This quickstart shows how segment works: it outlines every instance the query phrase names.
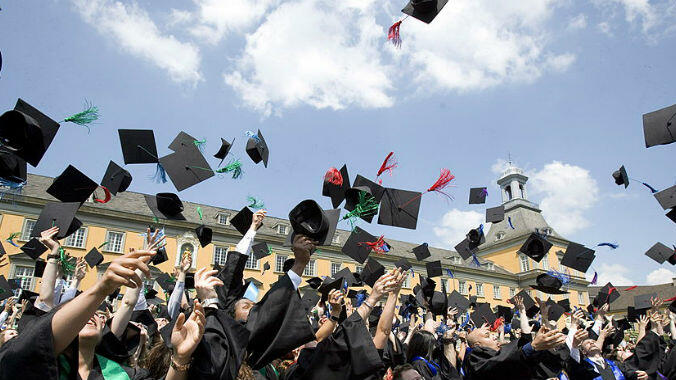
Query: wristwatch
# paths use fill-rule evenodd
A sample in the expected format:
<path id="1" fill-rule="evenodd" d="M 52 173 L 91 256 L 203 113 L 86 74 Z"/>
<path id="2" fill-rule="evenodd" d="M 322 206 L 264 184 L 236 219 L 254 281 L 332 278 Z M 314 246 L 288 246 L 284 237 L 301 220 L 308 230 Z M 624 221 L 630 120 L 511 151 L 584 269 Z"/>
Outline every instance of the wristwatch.
<path id="1" fill-rule="evenodd" d="M 192 360 L 192 358 L 188 363 L 184 364 L 180 364 L 176 363 L 175 358 L 174 360 L 173 354 L 170 359 L 170 367 L 179 372 L 187 372 L 190 367 Z"/>
<path id="2" fill-rule="evenodd" d="M 340 317 L 338 316 L 330 315 L 330 320 L 337 322 L 339 322 Z"/>
<path id="3" fill-rule="evenodd" d="M 210 299 L 205 299 L 202 303 L 202 304 L 204 308 L 213 307 L 218 309 L 219 307 L 219 299 L 217 298 L 208 298 Z"/>

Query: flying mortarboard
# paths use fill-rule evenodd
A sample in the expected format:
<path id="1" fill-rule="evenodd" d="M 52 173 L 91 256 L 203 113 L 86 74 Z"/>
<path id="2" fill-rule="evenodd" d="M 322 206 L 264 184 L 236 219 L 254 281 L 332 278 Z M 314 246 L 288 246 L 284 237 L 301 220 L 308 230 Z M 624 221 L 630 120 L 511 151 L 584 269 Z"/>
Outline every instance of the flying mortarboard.
<path id="1" fill-rule="evenodd" d="M 620 297 L 620 292 L 612 285 L 613 284 L 609 282 L 601 288 L 595 298 L 594 303 L 596 305 L 599 307 L 606 303 L 610 304 L 616 300 Z"/>
<path id="2" fill-rule="evenodd" d="M 154 265 L 158 265 L 164 262 L 168 261 L 168 256 L 166 252 L 166 248 L 163 246 L 158 248 L 155 255 L 151 258 L 150 262 Z"/>
<path id="3" fill-rule="evenodd" d="M 198 145 L 197 147 L 198 140 L 192 136 L 181 130 L 178 134 L 170 144 L 168 148 L 173 151 L 176 152 L 184 150 L 199 150 Z"/>
<path id="4" fill-rule="evenodd" d="M 427 242 L 422 244 L 412 249 L 412 251 L 415 255 L 418 261 L 422 261 L 427 258 L 431 256 Z"/>
<path id="5" fill-rule="evenodd" d="M 327 196 L 331 198 L 332 206 L 337 209 L 346 197 L 346 193 L 349 188 L 350 190 L 350 183 L 349 174 L 346 165 L 343 165 L 339 172 L 341 178 L 340 184 L 336 184 L 329 181 L 325 178 L 323 182 L 322 195 Z"/>
<path id="6" fill-rule="evenodd" d="M 247 140 L 246 149 L 247 153 L 254 163 L 258 164 L 259 162 L 263 161 L 265 167 L 267 168 L 269 155 L 269 149 L 265 140 L 259 128 L 257 135 L 251 137 Z"/>
<path id="7" fill-rule="evenodd" d="M 471 319 L 477 327 L 484 325 L 482 324 L 487 324 L 491 327 L 497 318 L 495 314 L 492 311 L 489 304 L 484 303 L 479 305 L 476 309 L 470 316 Z"/>
<path id="8" fill-rule="evenodd" d="M 457 308 L 460 314 L 469 308 L 470 304 L 469 300 L 458 292 L 454 290 L 449 296 L 448 303 L 448 308 Z"/>
<path id="9" fill-rule="evenodd" d="M 555 302 L 558 304 L 563 307 L 565 312 L 571 312 L 570 301 L 569 299 L 562 299 L 562 300 Z"/>
<path id="10" fill-rule="evenodd" d="M 64 171 L 63 173 L 56 177 L 46 192 L 62 202 L 77 202 L 81 204 L 84 203 L 97 188 L 99 185 L 70 164 Z"/>
<path id="11" fill-rule="evenodd" d="M 676 104 L 653 112 L 643 114 L 643 125 L 646 148 L 647 148 L 657 145 L 665 145 L 676 141 Z"/>
<path id="12" fill-rule="evenodd" d="M 352 273 L 349 268 L 345 267 L 334 275 L 333 277 L 336 278 L 342 278 L 347 281 L 348 286 L 354 286 L 357 282 L 357 280 Z"/>
<path id="13" fill-rule="evenodd" d="M 145 199 L 148 206 L 154 215 L 158 218 L 173 220 L 186 220 L 182 213 L 184 209 L 183 204 L 178 195 L 171 193 L 158 193 L 154 196 L 146 194 Z"/>
<path id="14" fill-rule="evenodd" d="M 445 317 L 447 312 L 447 305 L 448 301 L 447 296 L 445 292 L 441 292 L 435 291 L 430 299 L 429 306 L 430 306 L 430 310 L 435 316 L 440 315 Z"/>
<path id="15" fill-rule="evenodd" d="M 301 299 L 301 304 L 306 308 L 307 312 L 310 312 L 314 306 L 316 306 L 318 302 L 319 302 L 321 297 L 314 291 L 309 291 L 304 293 Z"/>
<path id="16" fill-rule="evenodd" d="M 505 211 L 503 205 L 500 206 L 486 209 L 486 222 L 489 223 L 497 223 L 503 220 L 504 220 L 504 215 Z"/>
<path id="17" fill-rule="evenodd" d="M 470 189 L 469 200 L 469 204 L 484 204 L 486 200 L 487 192 L 487 188 L 485 187 L 482 187 L 478 188 L 472 188 Z"/>
<path id="18" fill-rule="evenodd" d="M 154 134 L 153 130 L 144 130 L 118 129 L 118 132 L 122 149 L 123 156 L 125 164 L 134 164 L 155 163 L 159 162 Z"/>
<path id="19" fill-rule="evenodd" d="M 421 202 L 421 197 L 422 193 L 411 191 L 388 188 L 384 191 L 380 206 L 380 210 L 378 220 L 378 224 L 398 227 L 410 229 L 416 229 Z"/>
<path id="20" fill-rule="evenodd" d="M 214 157 L 219 159 L 224 160 L 231 148 L 234 143 L 234 138 L 232 142 L 232 143 L 225 140 L 225 139 L 221 138 L 221 146 L 216 154 L 214 154 Z"/>
<path id="21" fill-rule="evenodd" d="M 37 167 L 53 140 L 60 126 L 57 122 L 48 117 L 22 99 L 18 99 L 14 109 L 6 112 L 0 116 L 0 142 L 6 147 L 13 151 L 15 155 L 35 167 Z"/>
<path id="22" fill-rule="evenodd" d="M 36 238 L 32 238 L 20 248 L 23 252 L 34 260 L 36 260 L 42 254 L 47 251 L 47 247 L 46 247 Z"/>
<path id="23" fill-rule="evenodd" d="M 447 4 L 448 0 L 410 0 L 408 4 L 402 9 L 402 12 L 428 24 L 435 18 L 446 4 Z"/>
<path id="24" fill-rule="evenodd" d="M 247 207 L 243 207 L 235 216 L 230 219 L 230 223 L 241 235 L 245 235 L 249 229 L 253 220 L 253 212 Z"/>
<path id="25" fill-rule="evenodd" d="M 626 170 L 624 166 L 621 166 L 619 170 L 615 171 L 612 175 L 617 185 L 623 185 L 626 189 L 629 185 L 629 179 Z"/>
<path id="26" fill-rule="evenodd" d="M 371 223 L 374 216 L 378 213 L 379 201 L 372 194 L 368 186 L 360 186 L 358 187 L 351 187 L 345 191 L 345 205 L 344 207 L 347 211 L 351 211 L 343 218 L 346 219 L 353 215 L 357 216 L 366 222 Z"/>
<path id="27" fill-rule="evenodd" d="M 548 320 L 551 322 L 557 322 L 560 318 L 565 312 L 565 310 L 562 306 L 555 302 L 550 300 L 546 303 L 550 306 L 548 306 Z"/>
<path id="28" fill-rule="evenodd" d="M 647 256 L 661 264 L 668 260 L 672 265 L 676 265 L 676 253 L 674 249 L 667 246 L 663 244 L 658 242 L 649 249 L 645 254 Z"/>
<path id="29" fill-rule="evenodd" d="M 159 162 L 162 166 L 179 192 L 204 181 L 216 175 L 200 151 L 193 144 L 193 148 L 185 148 L 160 158 Z"/>
<path id="30" fill-rule="evenodd" d="M 512 320 L 513 316 L 513 313 L 512 308 L 506 306 L 498 305 L 496 315 L 499 317 L 503 317 L 504 321 L 507 323 Z"/>
<path id="31" fill-rule="evenodd" d="M 104 256 L 100 253 L 96 247 L 94 247 L 86 254 L 84 258 L 88 265 L 93 268 L 94 267 L 98 265 L 104 260 Z"/>
<path id="32" fill-rule="evenodd" d="M 657 200 L 664 210 L 670 209 L 676 207 L 676 185 L 658 192 L 653 194 Z"/>
<path id="33" fill-rule="evenodd" d="M 655 298 L 657 297 L 657 293 L 653 292 L 654 293 L 644 294 L 634 296 L 634 305 L 635 309 L 639 310 L 642 309 L 646 309 L 652 307 L 651 298 Z"/>
<path id="34" fill-rule="evenodd" d="M 259 260 L 269 255 L 270 255 L 270 250 L 266 242 L 258 242 L 251 247 L 255 260 Z"/>
<path id="35" fill-rule="evenodd" d="M 271 269 L 270 263 L 269 262 L 265 262 L 263 266 L 263 272 L 264 272 Z"/>
<path id="36" fill-rule="evenodd" d="M 2 301 L 13 296 L 13 290 L 11 285 L 3 275 L 0 275 L 0 301 Z"/>
<path id="37" fill-rule="evenodd" d="M 204 225 L 200 225 L 195 229 L 195 233 L 197 236 L 199 241 L 202 248 L 206 247 L 207 245 L 211 243 L 213 234 L 213 230 L 211 228 L 207 227 Z"/>
<path id="38" fill-rule="evenodd" d="M 669 218 L 671 220 L 676 223 L 676 208 L 672 208 L 665 216 Z"/>
<path id="39" fill-rule="evenodd" d="M 132 180 L 132 177 L 130 173 L 112 161 L 110 161 L 107 168 L 103 178 L 100 183 L 101 186 L 107 188 L 113 195 L 117 195 L 118 192 L 122 192 L 126 191 Z"/>
<path id="40" fill-rule="evenodd" d="M 55 226 L 59 228 L 56 238 L 60 240 L 69 236 L 80 228 L 82 224 L 75 216 L 80 204 L 79 202 L 49 202 L 44 206 L 40 215 L 32 231 L 31 236 L 36 237 L 40 236 L 41 232 Z"/>
<path id="41" fill-rule="evenodd" d="M 471 248 L 471 244 L 469 240 L 470 239 L 465 238 L 464 240 L 457 244 L 454 248 L 457 253 L 465 260 L 472 256 L 475 252 L 477 248 Z"/>
<path id="42" fill-rule="evenodd" d="M 521 297 L 525 308 L 529 317 L 536 314 L 538 309 L 539 310 L 538 306 L 526 290 L 523 290 L 510 299 L 510 303 L 516 305 L 515 298 L 517 297 Z"/>
<path id="43" fill-rule="evenodd" d="M 541 291 L 547 294 L 566 294 L 567 292 L 560 289 L 562 285 L 562 281 L 558 278 L 547 273 L 539 274 L 536 280 L 536 285 L 531 285 L 531 288 Z"/>
<path id="44" fill-rule="evenodd" d="M 288 215 L 292 230 L 289 234 L 292 242 L 294 234 L 302 234 L 314 240 L 318 241 L 318 246 L 322 246 L 331 245 L 340 215 L 340 209 L 324 210 L 313 200 L 309 199 L 301 202 L 290 211 Z"/>
<path id="45" fill-rule="evenodd" d="M 628 306 L 627 309 L 627 320 L 630 322 L 634 322 L 638 321 L 640 316 L 645 315 L 649 309 L 649 308 L 640 309 L 636 309 L 636 308 L 632 306 Z"/>
<path id="46" fill-rule="evenodd" d="M 595 258 L 595 251 L 580 244 L 571 242 L 569 243 L 561 260 L 561 265 L 577 270 L 581 272 L 586 272 Z"/>
<path id="47" fill-rule="evenodd" d="M 362 265 L 370 255 L 371 248 L 365 243 L 375 241 L 376 237 L 370 234 L 357 226 L 351 233 L 341 250 L 341 252 L 347 255 Z"/>
<path id="48" fill-rule="evenodd" d="M 435 261 L 426 263 L 426 269 L 428 277 L 428 278 L 439 277 L 443 274 L 442 273 L 441 261 L 439 260 Z"/>
<path id="49" fill-rule="evenodd" d="M 483 231 L 483 225 L 478 228 L 470 230 L 466 235 L 466 237 L 469 243 L 469 248 L 474 251 L 477 248 L 482 244 L 485 243 L 485 237 Z"/>
<path id="50" fill-rule="evenodd" d="M 321 284 L 323 280 L 321 278 L 317 277 L 314 277 L 307 280 L 306 281 L 306 282 L 310 287 L 314 289 L 318 289 Z"/>
<path id="51" fill-rule="evenodd" d="M 400 258 L 395 264 L 396 267 L 402 269 L 402 271 L 407 271 L 411 269 L 412 267 L 410 263 L 404 258 Z"/>
<path id="52" fill-rule="evenodd" d="M 25 160 L 17 156 L 7 148 L 0 146 L 0 177 L 12 182 L 18 183 L 25 182 L 27 178 L 27 164 Z"/>
<path id="53" fill-rule="evenodd" d="M 352 183 L 352 187 L 362 187 L 367 186 L 370 190 L 370 194 L 375 198 L 377 202 L 381 202 L 385 188 L 378 184 L 360 175 L 357 175 L 353 184 Z M 347 207 L 347 201 L 345 207 L 348 211 L 352 211 Z"/>
<path id="54" fill-rule="evenodd" d="M 526 255 L 531 258 L 539 263 L 552 246 L 553 244 L 548 241 L 538 233 L 532 233 L 519 250 L 522 253 Z"/>
<path id="55" fill-rule="evenodd" d="M 383 275 L 385 274 L 385 267 L 376 260 L 371 257 L 366 264 L 363 269 L 361 273 L 361 280 L 372 288 L 377 280 Z"/>
<path id="56" fill-rule="evenodd" d="M 34 272 L 33 276 L 37 278 L 41 278 L 43 276 L 46 266 L 47 262 L 41 259 L 39 259 L 35 261 Z"/>
<path id="57" fill-rule="evenodd" d="M 318 290 L 319 293 L 322 294 L 323 298 L 328 295 L 328 293 L 332 290 L 338 290 L 342 287 L 344 279 L 341 277 L 339 278 L 326 278 L 320 286 Z"/>

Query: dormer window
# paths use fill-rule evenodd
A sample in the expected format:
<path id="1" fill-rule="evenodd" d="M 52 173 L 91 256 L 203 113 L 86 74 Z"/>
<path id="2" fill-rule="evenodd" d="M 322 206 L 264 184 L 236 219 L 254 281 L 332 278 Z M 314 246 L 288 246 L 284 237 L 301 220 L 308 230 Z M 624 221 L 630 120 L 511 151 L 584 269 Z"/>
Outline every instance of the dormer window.
<path id="1" fill-rule="evenodd" d="M 286 235 L 288 230 L 287 226 L 282 224 L 278 224 L 277 227 L 277 233 L 282 235 Z"/>
<path id="2" fill-rule="evenodd" d="M 495 237 L 495 240 L 498 241 L 504 238 L 505 234 L 505 232 L 501 231 L 497 233 Z"/>
<path id="3" fill-rule="evenodd" d="M 227 225 L 231 224 L 230 223 L 230 214 L 224 213 L 219 213 L 218 216 L 218 224 Z"/>
<path id="4" fill-rule="evenodd" d="M 332 243 L 335 244 L 340 244 L 340 235 L 336 234 L 335 234 L 332 240 Z"/>

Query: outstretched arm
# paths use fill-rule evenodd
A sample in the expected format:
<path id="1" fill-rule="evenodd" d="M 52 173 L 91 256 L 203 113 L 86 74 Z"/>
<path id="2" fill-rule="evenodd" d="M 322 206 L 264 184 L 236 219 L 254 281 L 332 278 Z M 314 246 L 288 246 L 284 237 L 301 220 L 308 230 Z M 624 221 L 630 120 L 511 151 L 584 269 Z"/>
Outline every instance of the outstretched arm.
<path id="1" fill-rule="evenodd" d="M 54 291 L 56 280 L 58 276 L 58 270 L 60 250 L 61 246 L 55 237 L 59 231 L 59 227 L 53 227 L 47 230 L 42 231 L 39 239 L 41 243 L 51 250 L 50 254 L 49 254 L 43 275 L 39 295 L 34 303 L 35 307 L 44 311 L 50 311 L 54 306 Z"/>
<path id="2" fill-rule="evenodd" d="M 392 323 L 399 292 L 408 272 L 404 273 L 399 268 L 392 271 L 392 284 L 393 289 L 389 294 L 386 302 L 378 322 L 377 329 L 373 340 L 374 344 L 377 349 L 382 349 L 386 346 L 388 337 L 392 332 Z"/>

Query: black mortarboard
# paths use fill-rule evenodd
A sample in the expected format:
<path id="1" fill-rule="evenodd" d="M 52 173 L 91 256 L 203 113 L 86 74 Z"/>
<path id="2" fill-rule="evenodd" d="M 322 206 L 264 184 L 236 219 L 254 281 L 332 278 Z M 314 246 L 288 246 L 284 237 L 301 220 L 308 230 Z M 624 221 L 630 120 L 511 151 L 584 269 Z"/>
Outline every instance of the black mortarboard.
<path id="1" fill-rule="evenodd" d="M 344 280 L 342 277 L 338 278 L 329 278 L 327 277 L 322 283 L 317 291 L 323 295 L 321 296 L 326 296 L 332 290 L 336 290 L 341 289 Z"/>
<path id="2" fill-rule="evenodd" d="M 120 129 L 118 131 L 125 165 L 126 164 L 132 164 L 155 163 L 159 162 L 154 134 L 153 130 L 142 130 Z"/>
<path id="3" fill-rule="evenodd" d="M 177 135 L 172 141 L 168 147 L 171 150 L 175 152 L 186 150 L 200 150 L 197 146 L 198 140 L 192 136 L 181 130 Z"/>
<path id="4" fill-rule="evenodd" d="M 446 4 L 449 0 L 410 0 L 408 4 L 402 9 L 402 12 L 428 24 L 435 18 Z"/>
<path id="5" fill-rule="evenodd" d="M 569 243 L 561 260 L 561 265 L 583 272 L 586 272 L 595 258 L 595 251 L 580 244 L 571 242 Z"/>
<path id="6" fill-rule="evenodd" d="M 77 202 L 81 204 L 86 201 L 89 197 L 97 188 L 99 185 L 70 164 L 63 172 L 53 180 L 53 182 L 46 192 L 62 202 Z"/>
<path id="7" fill-rule="evenodd" d="M 649 308 L 640 309 L 636 309 L 636 308 L 632 306 L 628 306 L 627 309 L 627 320 L 630 322 L 636 322 L 639 318 L 641 316 L 646 314 L 649 309 Z"/>
<path id="8" fill-rule="evenodd" d="M 307 280 L 306 281 L 306 282 L 310 287 L 314 289 L 318 289 L 321 284 L 323 280 L 320 278 L 318 277 L 314 277 Z"/>
<path id="9" fill-rule="evenodd" d="M 306 308 L 307 312 L 311 311 L 313 307 L 317 305 L 321 298 L 319 294 L 316 293 L 318 292 L 313 291 L 309 291 L 304 293 L 301 299 L 301 304 Z"/>
<path id="10" fill-rule="evenodd" d="M 289 213 L 288 217 L 292 228 L 291 241 L 294 234 L 302 234 L 314 240 L 318 241 L 318 246 L 323 246 L 330 245 L 334 236 L 340 214 L 340 209 L 324 210 L 313 200 L 310 199 L 299 202 Z"/>
<path id="11" fill-rule="evenodd" d="M 194 289 L 195 287 L 195 273 L 187 273 L 185 279 L 185 289 Z M 248 285 L 243 287 L 244 291 Z"/>
<path id="12" fill-rule="evenodd" d="M 419 278 L 420 284 L 420 288 L 422 292 L 427 299 L 431 298 L 435 289 L 436 285 L 436 282 L 432 279 L 428 277 L 424 277 L 421 275 L 419 275 L 420 279 Z"/>
<path id="13" fill-rule="evenodd" d="M 159 330 L 163 342 L 165 346 L 166 347 L 170 349 L 174 347 L 171 343 L 171 336 L 176 322 L 175 318 L 174 320 L 172 320 L 167 324 L 161 328 Z"/>
<path id="14" fill-rule="evenodd" d="M 170 293 L 175 283 L 172 279 L 170 275 L 166 273 L 161 273 L 156 277 L 156 281 L 160 287 L 164 290 L 165 293 Z"/>
<path id="15" fill-rule="evenodd" d="M 615 171 L 612 175 L 616 184 L 619 185 L 623 185 L 626 189 L 629 185 L 629 179 L 626 170 L 624 166 L 621 166 L 619 170 Z"/>
<path id="16" fill-rule="evenodd" d="M 445 292 L 441 292 L 435 291 L 432 296 L 429 303 L 430 311 L 435 315 L 439 315 L 446 316 L 447 310 L 447 305 L 448 301 L 447 296 Z"/>
<path id="17" fill-rule="evenodd" d="M 269 255 L 270 255 L 270 250 L 266 242 L 258 242 L 251 247 L 255 260 L 259 260 Z"/>
<path id="18" fill-rule="evenodd" d="M 221 146 L 216 154 L 214 154 L 214 157 L 223 160 L 227 155 L 228 154 L 235 139 L 233 139 L 232 143 L 225 140 L 225 139 L 221 138 Z"/>
<path id="19" fill-rule="evenodd" d="M 476 248 L 471 248 L 471 244 L 469 240 L 470 239 L 465 238 L 464 240 L 457 244 L 454 248 L 457 253 L 465 260 L 472 256 L 476 250 Z"/>
<path id="20" fill-rule="evenodd" d="M 159 162 L 162 166 L 178 191 L 181 191 L 204 181 L 216 175 L 198 148 L 194 146 L 185 148 L 160 158 Z"/>
<path id="21" fill-rule="evenodd" d="M 372 287 L 375 283 L 381 276 L 385 274 L 385 267 L 376 260 L 371 257 L 366 264 L 363 269 L 360 275 L 363 282 Z"/>
<path id="22" fill-rule="evenodd" d="M 230 219 L 230 223 L 241 235 L 245 235 L 251 226 L 253 219 L 253 213 L 248 207 L 244 207 L 233 217 Z"/>
<path id="23" fill-rule="evenodd" d="M 148 300 L 156 297 L 158 293 L 155 289 L 150 288 L 146 288 L 145 295 L 146 300 Z"/>
<path id="24" fill-rule="evenodd" d="M 536 279 L 536 285 L 531 285 L 531 288 L 541 291 L 548 294 L 566 294 L 567 292 L 560 289 L 562 285 L 562 281 L 558 278 L 553 276 L 545 273 L 539 275 Z"/>
<path id="25" fill-rule="evenodd" d="M 624 319 L 617 320 L 617 328 L 621 331 L 623 331 L 631 329 L 631 326 L 629 322 L 626 318 L 622 318 Z"/>
<path id="26" fill-rule="evenodd" d="M 334 208 L 338 208 L 345 198 L 347 190 L 350 189 L 350 181 L 348 171 L 346 165 L 342 165 L 344 166 L 340 169 L 340 173 L 342 178 L 342 184 L 338 185 L 332 183 L 326 180 L 326 177 L 323 182 L 322 195 L 330 197 Z"/>
<path id="27" fill-rule="evenodd" d="M 47 262 L 41 259 L 39 259 L 35 261 L 34 272 L 33 276 L 37 278 L 41 278 L 43 276 L 46 266 Z"/>
<path id="28" fill-rule="evenodd" d="M 540 262 L 541 260 L 549 250 L 553 244 L 546 240 L 544 237 L 537 233 L 532 233 L 522 246 L 519 251 L 524 254 L 531 258 L 537 262 Z"/>
<path id="29" fill-rule="evenodd" d="M 213 230 L 211 228 L 207 227 L 204 225 L 199 225 L 195 230 L 195 232 L 202 248 L 206 247 L 207 245 L 211 243 L 213 234 Z"/>
<path id="30" fill-rule="evenodd" d="M 512 308 L 506 306 L 498 305 L 496 314 L 498 317 L 502 317 L 504 319 L 505 323 L 510 323 L 513 317 L 513 312 Z"/>
<path id="31" fill-rule="evenodd" d="M 644 294 L 634 296 L 634 305 L 635 309 L 644 309 L 652 307 L 651 298 L 657 298 L 657 293 L 653 292 L 654 293 Z"/>
<path id="32" fill-rule="evenodd" d="M 672 313 L 676 313 L 676 300 L 674 300 L 669 306 L 668 308 Z"/>
<path id="33" fill-rule="evenodd" d="M 676 223 L 676 208 L 672 208 L 665 216 L 669 218 L 671 220 Z"/>
<path id="34" fill-rule="evenodd" d="M 173 220 L 186 220 L 182 213 L 184 209 L 183 204 L 178 195 L 171 193 L 158 193 L 154 196 L 145 194 L 145 199 L 148 206 L 154 215 L 158 218 Z"/>
<path id="35" fill-rule="evenodd" d="M 361 186 L 357 187 L 351 187 L 345 191 L 345 204 L 344 208 L 349 211 L 355 210 L 361 199 L 362 199 L 368 202 L 380 202 L 375 200 L 375 197 L 371 194 L 371 190 L 366 186 Z M 363 212 L 359 214 L 359 217 L 366 222 L 371 223 L 374 217 L 377 213 L 377 207 L 369 212 Z"/>
<path id="36" fill-rule="evenodd" d="M 388 188 L 386 188 L 380 206 L 380 210 L 378 220 L 378 224 L 398 227 L 416 230 L 421 201 L 421 193 L 418 192 Z"/>
<path id="37" fill-rule="evenodd" d="M 57 122 L 48 117 L 32 106 L 21 99 L 18 99 L 14 109 L 6 112 L 0 116 L 0 143 L 13 151 L 16 156 L 24 160 L 36 168 L 52 142 L 60 126 Z"/>
<path id="38" fill-rule="evenodd" d="M 485 243 L 485 237 L 483 231 L 483 225 L 479 228 L 473 229 L 469 231 L 466 235 L 466 237 L 469 243 L 469 247 L 472 251 L 477 248 L 482 244 Z"/>
<path id="39" fill-rule="evenodd" d="M 166 252 L 166 248 L 163 246 L 158 248 L 155 255 L 151 258 L 150 263 L 154 265 L 158 265 L 164 262 L 168 261 L 168 256 Z"/>
<path id="40" fill-rule="evenodd" d="M 415 255 L 418 261 L 422 261 L 427 258 L 431 256 L 427 242 L 422 244 L 412 249 L 412 251 Z"/>
<path id="41" fill-rule="evenodd" d="M 30 291 L 23 289 L 22 291 L 21 289 L 21 294 L 19 298 L 18 302 L 20 302 L 24 300 L 29 300 L 29 301 L 33 300 L 39 296 L 39 294 L 35 292 Z M 30 305 L 30 307 L 33 307 L 33 305 Z"/>
<path id="42" fill-rule="evenodd" d="M 356 226 L 341 249 L 341 252 L 347 255 L 362 265 L 369 256 L 371 249 L 366 243 L 376 241 L 376 237 L 357 226 Z"/>
<path id="43" fill-rule="evenodd" d="M 503 220 L 504 220 L 504 215 L 505 211 L 503 205 L 500 206 L 486 209 L 486 222 L 489 223 L 497 223 Z"/>
<path id="44" fill-rule="evenodd" d="M 270 263 L 269 262 L 265 262 L 263 266 L 263 270 L 266 271 L 271 269 Z"/>
<path id="45" fill-rule="evenodd" d="M 658 242 L 651 247 L 651 248 L 644 254 L 662 265 L 667 259 L 671 264 L 676 264 L 676 253 L 674 249 L 667 246 L 663 244 Z"/>
<path id="46" fill-rule="evenodd" d="M 523 290 L 510 299 L 510 303 L 516 305 L 514 299 L 517 297 L 521 297 L 525 308 L 529 317 L 535 314 L 539 308 L 535 302 L 531 297 L 526 290 Z"/>
<path id="47" fill-rule="evenodd" d="M 148 309 L 139 310 L 133 311 L 129 321 L 137 322 L 143 324 L 147 328 L 148 334 L 151 337 L 158 331 L 158 326 L 154 318 Z"/>
<path id="48" fill-rule="evenodd" d="M 32 231 L 31 236 L 36 237 L 40 236 L 41 232 L 55 226 L 60 229 L 56 236 L 58 240 L 65 238 L 76 231 L 83 224 L 74 217 L 81 203 L 78 202 L 48 202 L 43 208 L 41 213 Z"/>
<path id="49" fill-rule="evenodd" d="M 676 141 L 676 104 L 653 112 L 643 114 L 643 125 L 646 148 L 657 145 L 665 145 Z"/>
<path id="50" fill-rule="evenodd" d="M 13 296 L 12 286 L 11 285 L 3 275 L 0 275 L 0 301 L 2 301 Z"/>
<path id="51" fill-rule="evenodd" d="M 256 164 L 263 161 L 265 167 L 267 168 L 269 153 L 269 149 L 266 142 L 259 128 L 257 135 L 250 137 L 247 141 L 246 147 L 246 151 L 249 156 Z"/>
<path id="52" fill-rule="evenodd" d="M 346 280 L 349 287 L 350 286 L 355 286 L 355 283 L 357 283 L 357 280 L 352 273 L 349 268 L 346 267 L 336 273 L 333 277 L 336 278 L 342 278 Z"/>
<path id="53" fill-rule="evenodd" d="M 465 311 L 465 310 L 469 308 L 470 304 L 469 300 L 458 292 L 454 290 L 449 296 L 448 303 L 448 308 L 457 308 L 458 312 L 461 313 Z"/>
<path id="54" fill-rule="evenodd" d="M 27 165 L 26 161 L 16 155 L 7 148 L 0 146 L 0 177 L 12 182 L 22 182 L 27 180 Z"/>
<path id="55" fill-rule="evenodd" d="M 481 326 L 486 323 L 491 327 L 497 318 L 495 314 L 492 311 L 489 304 L 485 303 L 481 303 L 483 304 L 478 305 L 476 309 L 470 316 L 471 320 L 474 322 L 475 326 Z"/>
<path id="56" fill-rule="evenodd" d="M 676 207 L 676 185 L 653 194 L 657 200 L 664 210 L 670 209 Z"/>
<path id="57" fill-rule="evenodd" d="M 606 303 L 610 304 L 616 300 L 620 297 L 620 292 L 612 285 L 613 284 L 609 282 L 601 288 L 595 298 L 594 303 L 596 305 L 599 307 Z"/>
<path id="58" fill-rule="evenodd" d="M 402 271 L 406 271 L 410 270 L 412 266 L 411 265 L 405 258 L 400 258 L 395 264 L 396 267 L 402 269 Z"/>
<path id="59" fill-rule="evenodd" d="M 565 312 L 570 312 L 571 310 L 570 304 L 570 300 L 566 298 L 556 302 L 558 304 L 563 307 Z"/>
<path id="60" fill-rule="evenodd" d="M 439 260 L 435 261 L 426 263 L 426 269 L 428 277 L 429 278 L 438 277 L 442 275 L 442 272 L 441 261 Z"/>
<path id="61" fill-rule="evenodd" d="M 88 265 L 93 268 L 94 267 L 98 265 L 103 261 L 104 257 L 98 250 L 95 246 L 86 254 L 84 258 Z"/>
<path id="62" fill-rule="evenodd" d="M 375 197 L 376 201 L 379 202 L 381 201 L 385 188 L 378 184 L 360 175 L 357 175 L 352 185 L 354 187 L 363 187 L 365 186 L 369 188 L 372 196 Z M 347 208 L 347 203 L 345 208 L 351 211 L 351 210 Z"/>
<path id="63" fill-rule="evenodd" d="M 469 200 L 469 204 L 484 204 L 486 199 L 487 193 L 487 188 L 485 187 L 481 187 L 479 188 L 470 188 Z"/>
<path id="64" fill-rule="evenodd" d="M 132 180 L 132 176 L 129 172 L 112 161 L 110 161 L 107 168 L 103 178 L 99 184 L 109 190 L 113 195 L 117 195 L 118 192 L 123 192 L 127 189 L 130 184 Z"/>

